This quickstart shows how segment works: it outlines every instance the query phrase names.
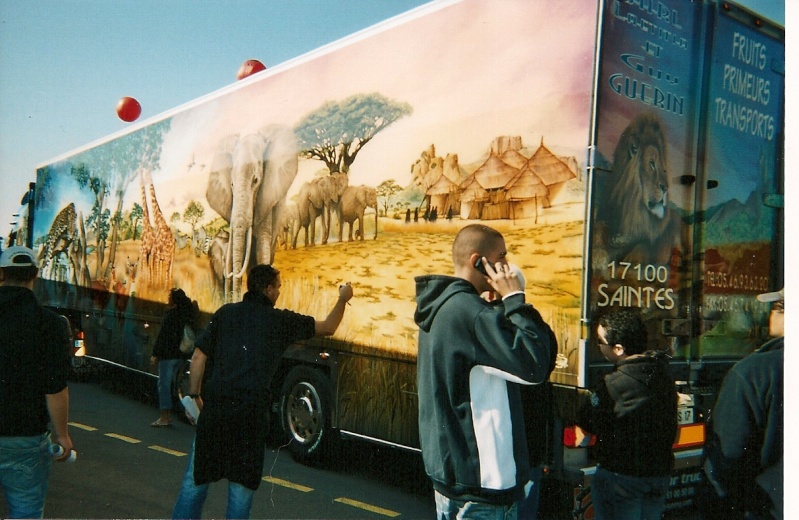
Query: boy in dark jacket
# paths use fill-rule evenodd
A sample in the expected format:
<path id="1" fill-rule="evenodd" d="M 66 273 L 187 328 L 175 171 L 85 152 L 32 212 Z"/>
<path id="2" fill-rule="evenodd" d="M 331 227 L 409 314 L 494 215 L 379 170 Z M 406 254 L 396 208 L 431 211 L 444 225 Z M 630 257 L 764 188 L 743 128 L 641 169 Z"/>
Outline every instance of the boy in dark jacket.
<path id="1" fill-rule="evenodd" d="M 579 411 L 578 425 L 597 435 L 596 455 L 598 464 L 591 486 L 591 495 L 597 520 L 660 519 L 665 507 L 665 499 L 673 463 L 672 447 L 677 431 L 677 394 L 664 352 L 647 351 L 647 333 L 639 312 L 629 309 L 616 312 L 605 314 L 598 319 L 597 334 L 598 345 L 604 357 L 615 365 L 613 370 L 600 381 L 596 390 Z"/>

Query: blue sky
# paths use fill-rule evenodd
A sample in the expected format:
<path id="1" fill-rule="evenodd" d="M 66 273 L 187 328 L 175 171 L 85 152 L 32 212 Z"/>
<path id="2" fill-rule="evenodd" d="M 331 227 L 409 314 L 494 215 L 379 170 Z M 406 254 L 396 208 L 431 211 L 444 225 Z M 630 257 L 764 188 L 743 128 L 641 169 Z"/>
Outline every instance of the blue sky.
<path id="1" fill-rule="evenodd" d="M 244 60 L 255 57 L 271 67 L 427 2 L 421 0 L 150 0 L 0 0 L 0 185 L 0 236 L 7 237 L 12 217 L 29 182 L 34 180 L 35 167 L 53 158 L 127 127 L 116 117 L 115 105 L 121 96 L 134 96 L 142 105 L 141 121 L 235 82 L 237 70 Z M 741 0 L 741 4 L 785 25 L 784 0 Z"/>
<path id="2" fill-rule="evenodd" d="M 0 195 L 0 235 L 6 240 L 12 216 L 18 209 L 21 196 L 35 176 L 35 166 L 126 127 L 114 110 L 121 96 L 134 96 L 142 105 L 141 121 L 235 82 L 237 70 L 246 59 L 254 58 L 271 67 L 423 4 L 425 0 L 169 0 L 38 0 L 32 1 L 0 0 Z"/>

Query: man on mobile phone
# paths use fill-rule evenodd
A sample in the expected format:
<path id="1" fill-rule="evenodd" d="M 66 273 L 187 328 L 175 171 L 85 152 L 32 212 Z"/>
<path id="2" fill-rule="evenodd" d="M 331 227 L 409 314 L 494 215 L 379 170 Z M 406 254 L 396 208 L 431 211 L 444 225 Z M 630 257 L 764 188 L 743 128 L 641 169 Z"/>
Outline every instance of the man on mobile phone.
<path id="1" fill-rule="evenodd" d="M 452 253 L 455 276 L 429 275 L 416 277 L 417 308 L 414 319 L 419 327 L 418 377 L 420 440 L 426 471 L 433 483 L 438 519 L 479 518 L 500 514 L 507 519 L 518 518 L 518 504 L 524 497 L 531 478 L 519 384 L 541 384 L 548 376 L 552 332 L 536 310 L 527 303 L 518 278 L 507 263 L 507 251 L 502 234 L 486 225 L 474 224 L 462 228 L 454 240 Z M 480 297 L 483 292 L 496 292 L 502 303 L 489 302 Z"/>

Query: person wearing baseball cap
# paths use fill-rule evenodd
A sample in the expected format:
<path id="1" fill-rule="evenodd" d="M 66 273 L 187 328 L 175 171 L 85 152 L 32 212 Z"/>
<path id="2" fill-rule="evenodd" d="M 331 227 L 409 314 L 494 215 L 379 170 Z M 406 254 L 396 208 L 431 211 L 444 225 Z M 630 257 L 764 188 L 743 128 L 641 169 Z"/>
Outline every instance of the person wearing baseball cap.
<path id="1" fill-rule="evenodd" d="M 55 459 L 62 462 L 70 457 L 73 446 L 68 430 L 69 396 L 67 382 L 69 371 L 70 330 L 67 319 L 39 305 L 33 290 L 38 271 L 36 256 L 31 249 L 21 246 L 13 246 L 3 251 L 0 257 L 0 328 L 3 332 L 3 340 L 0 344 L 0 420 L 0 484 L 7 503 L 7 515 L 12 518 L 43 518 L 51 460 L 49 444 L 54 443 L 63 447 L 63 454 Z M 48 432 L 48 422 L 52 424 L 53 432 Z"/>
<path id="2" fill-rule="evenodd" d="M 712 487 L 709 500 L 705 501 L 705 518 L 722 519 L 742 518 L 763 519 L 783 519 L 783 455 L 784 393 L 783 389 L 784 293 L 784 288 L 778 291 L 759 294 L 756 301 L 772 304 L 769 315 L 769 332 L 772 339 L 748 356 L 736 363 L 725 377 L 709 422 L 704 467 L 708 482 Z"/>

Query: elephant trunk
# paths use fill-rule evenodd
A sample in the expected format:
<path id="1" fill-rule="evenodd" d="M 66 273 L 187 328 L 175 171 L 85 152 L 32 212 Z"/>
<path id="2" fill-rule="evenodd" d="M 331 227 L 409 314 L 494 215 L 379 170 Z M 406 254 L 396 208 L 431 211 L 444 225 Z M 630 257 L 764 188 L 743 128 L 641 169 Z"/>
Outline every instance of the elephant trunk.
<path id="1" fill-rule="evenodd" d="M 375 222 L 374 237 L 375 241 L 377 239 L 378 227 L 378 223 L 379 211 L 377 205 L 375 205 Z"/>
<path id="2" fill-rule="evenodd" d="M 229 245 L 228 255 L 229 259 L 226 263 L 226 277 L 236 279 L 241 279 L 249 264 L 252 242 L 252 225 L 245 229 L 239 228 L 232 233 Z M 241 245 L 243 242 L 243 252 Z"/>

